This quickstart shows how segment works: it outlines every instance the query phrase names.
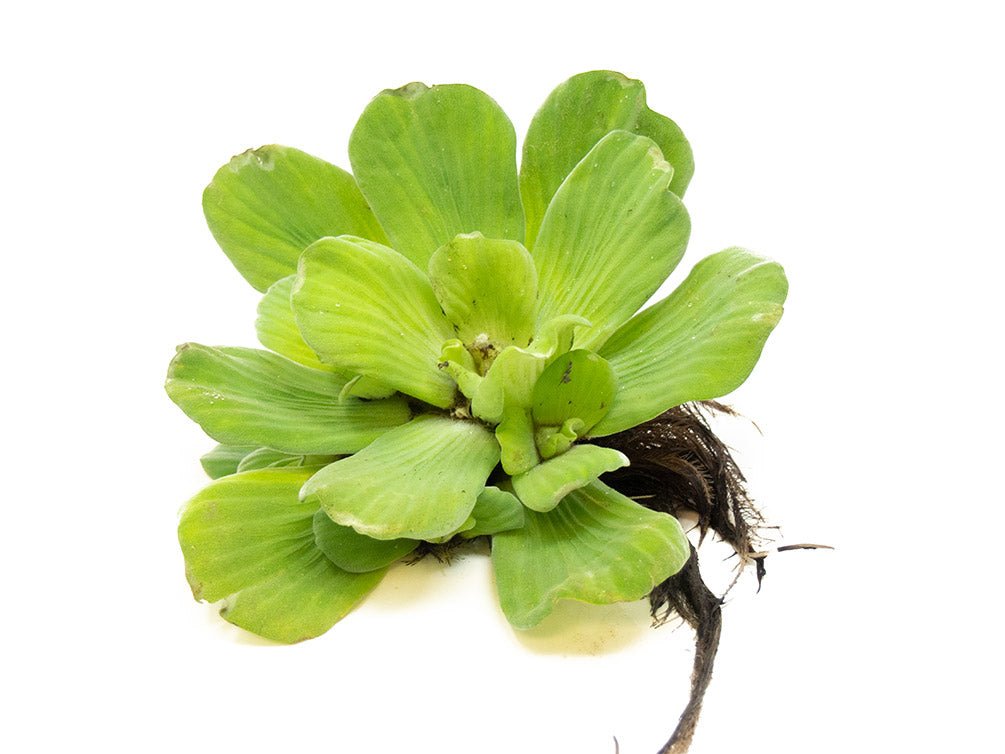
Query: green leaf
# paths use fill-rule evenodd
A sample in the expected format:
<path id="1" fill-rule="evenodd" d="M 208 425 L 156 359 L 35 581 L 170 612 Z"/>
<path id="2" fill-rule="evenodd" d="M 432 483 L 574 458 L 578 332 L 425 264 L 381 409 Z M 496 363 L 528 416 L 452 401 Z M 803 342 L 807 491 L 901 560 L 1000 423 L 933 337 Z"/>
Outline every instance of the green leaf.
<path id="1" fill-rule="evenodd" d="M 317 506 L 299 501 L 298 491 L 314 469 L 267 469 L 229 476 L 211 483 L 188 502 L 180 517 L 179 539 L 186 563 L 186 573 L 196 599 L 212 602 L 225 599 L 220 615 L 235 625 L 272 640 L 291 643 L 318 636 L 351 611 L 356 604 L 379 583 L 385 572 L 380 570 L 361 575 L 347 573 L 330 562 L 315 545 L 313 521 Z"/>
<path id="2" fill-rule="evenodd" d="M 411 412 L 402 398 L 371 401 L 336 399 L 344 383 L 335 374 L 305 367 L 270 352 L 244 348 L 217 348 L 185 343 L 179 350 L 169 367 L 166 389 L 170 398 L 212 438 L 224 444 L 262 446 L 294 454 L 345 454 L 360 450 L 388 429 L 408 421 Z"/>
<path id="3" fill-rule="evenodd" d="M 683 566 L 689 556 L 688 542 L 677 520 L 669 515 L 647 509 L 597 481 L 567 495 L 557 507 L 545 514 L 527 510 L 524 527 L 494 535 L 492 546 L 492 559 L 501 606 L 509 622 L 518 629 L 530 628 L 547 616 L 559 599 L 568 598 L 592 604 L 606 604 L 640 599 Z"/>
<path id="4" fill-rule="evenodd" d="M 569 493 L 596 480 L 599 475 L 629 465 L 629 460 L 622 452 L 609 448 L 583 444 L 574 446 L 565 452 L 539 464 L 524 473 L 513 476 L 512 481 L 513 489 L 524 505 L 535 511 L 542 512 L 551 510 Z"/>
<path id="5" fill-rule="evenodd" d="M 542 426 L 537 428 L 535 432 L 535 439 L 536 447 L 542 459 L 549 459 L 567 451 L 579 438 L 585 434 L 583 421 L 577 418 L 566 419 L 560 426 Z"/>
<path id="6" fill-rule="evenodd" d="M 570 173 L 551 201 L 532 252 L 540 277 L 540 299 L 539 324 L 561 315 L 575 314 L 589 319 L 594 325 L 577 335 L 576 347 L 596 349 L 615 329 L 634 314 L 660 286 L 683 257 L 690 231 L 690 219 L 680 199 L 667 189 L 673 172 L 654 141 L 625 131 L 614 131 L 605 136 Z"/>
<path id="7" fill-rule="evenodd" d="M 560 426 L 570 419 L 581 419 L 583 431 L 590 430 L 609 410 L 615 393 L 616 376 L 609 363 L 592 352 L 583 350 L 574 350 L 561 355 L 547 367 L 535 383 L 532 398 L 533 417 L 536 424 L 548 426 Z"/>
<path id="8" fill-rule="evenodd" d="M 427 540 L 453 533 L 464 525 L 488 476 L 499 460 L 499 450 L 492 433 L 479 424 L 440 416 L 424 415 L 383 435 L 360 452 L 325 467 L 307 482 L 302 491 L 305 500 L 316 501 L 334 522 L 376 539 L 406 538 Z"/>
<path id="9" fill-rule="evenodd" d="M 501 466 L 507 474 L 514 475 L 527 471 L 538 463 L 540 459 L 535 442 L 534 427 L 530 410 L 520 406 L 511 405 L 504 408 L 501 419 L 494 432 L 501 451 Z"/>
<path id="10" fill-rule="evenodd" d="M 310 244 L 322 237 L 349 234 L 384 242 L 386 237 L 351 175 L 342 169 L 298 150 L 276 145 L 270 145 L 238 155 L 219 170 L 203 194 L 203 209 L 211 231 L 219 244 L 241 274 L 258 290 L 265 291 L 272 283 L 294 272 L 301 252 Z"/>
<path id="11" fill-rule="evenodd" d="M 459 337 L 466 347 L 480 352 L 482 360 L 489 359 L 504 348 L 513 345 L 526 348 L 534 334 L 537 303 L 537 276 L 533 259 L 519 242 L 486 238 L 479 233 L 458 236 L 435 252 L 429 262 L 429 279 L 436 297 L 448 319 L 453 323 Z"/>
<path id="12" fill-rule="evenodd" d="M 331 371 L 333 367 L 320 361 L 317 355 L 304 340 L 297 326 L 291 303 L 291 294 L 296 277 L 293 273 L 272 284 L 258 305 L 255 326 L 259 342 L 267 348 L 300 364 L 313 368 Z"/>
<path id="13" fill-rule="evenodd" d="M 526 247 L 533 250 L 547 207 L 561 184 L 581 159 L 611 130 L 624 130 L 652 138 L 674 170 L 670 190 L 682 197 L 694 170 L 693 158 L 687 141 L 675 122 L 647 108 L 643 83 L 610 71 L 593 71 L 574 76 L 555 89 L 534 117 L 524 143 L 520 174 L 520 187 L 527 218 Z"/>
<path id="14" fill-rule="evenodd" d="M 254 445 L 230 445 L 218 444 L 214 449 L 201 456 L 200 461 L 205 472 L 211 479 L 215 479 L 236 473 L 241 462 L 246 456 L 259 448 Z"/>
<path id="15" fill-rule="evenodd" d="M 341 237 L 324 239 L 310 246 L 302 256 L 292 295 L 292 303 L 298 326 L 305 340 L 324 361 L 344 370 L 364 375 L 440 408 L 450 407 L 456 398 L 456 384 L 438 365 L 442 344 L 456 334 L 443 314 L 424 273 L 410 261 L 390 248 L 363 239 Z"/>
<path id="16" fill-rule="evenodd" d="M 342 393 L 361 398 L 389 398 L 395 391 L 377 380 L 340 371 L 320 360 L 315 352 L 304 340 L 298 328 L 291 302 L 292 291 L 297 275 L 290 275 L 278 281 L 271 286 L 259 304 L 256 329 L 259 340 L 266 347 L 296 362 L 312 368 L 338 372 L 347 381 Z"/>
<path id="17" fill-rule="evenodd" d="M 546 367 L 548 356 L 515 346 L 511 346 L 506 348 L 496 357 L 485 376 L 478 385 L 472 400 L 471 409 L 475 416 L 490 423 L 497 423 L 502 420 L 505 408 L 515 407 L 530 408 L 534 385 Z"/>
<path id="18" fill-rule="evenodd" d="M 681 285 L 666 298 L 637 315 L 616 332 L 599 352 L 617 372 L 619 384 L 610 412 L 592 429 L 592 436 L 608 435 L 635 426 L 683 403 L 720 397 L 740 386 L 753 369 L 769 334 L 780 320 L 787 291 L 787 281 L 782 266 L 736 247 L 712 255 L 699 262 Z"/>
<path id="19" fill-rule="evenodd" d="M 267 448 L 258 448 L 243 458 L 236 469 L 238 473 L 267 468 L 276 468 L 319 467 L 326 465 L 334 461 L 337 457 L 333 455 L 301 454 L 291 454 Z"/>
<path id="20" fill-rule="evenodd" d="M 322 509 L 314 515 L 313 526 L 317 546 L 335 565 L 351 573 L 363 573 L 383 568 L 412 552 L 419 545 L 418 541 L 410 539 L 377 540 L 359 533 L 347 526 L 341 526 L 333 522 Z"/>
<path id="21" fill-rule="evenodd" d="M 414 82 L 397 90 L 386 90 L 373 99 L 360 118 L 349 140 L 349 156 L 356 178 L 390 238 L 391 245 L 424 270 L 433 252 L 459 234 L 479 231 L 489 238 L 523 240 L 524 219 L 516 172 L 515 133 L 507 116 L 491 98 L 473 87 L 462 85 L 427 86 Z"/>
<path id="22" fill-rule="evenodd" d="M 525 521 L 524 507 L 516 496 L 509 492 L 494 486 L 486 486 L 483 492 L 479 495 L 472 513 L 475 523 L 474 527 L 465 531 L 461 532 L 461 536 L 468 539 L 485 535 L 491 535 L 521 527 Z"/>

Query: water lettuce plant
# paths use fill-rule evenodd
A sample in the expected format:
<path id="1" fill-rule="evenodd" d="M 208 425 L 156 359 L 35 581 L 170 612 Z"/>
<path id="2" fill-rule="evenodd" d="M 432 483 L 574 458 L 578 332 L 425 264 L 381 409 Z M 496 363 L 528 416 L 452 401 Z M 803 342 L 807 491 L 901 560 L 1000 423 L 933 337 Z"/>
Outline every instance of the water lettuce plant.
<path id="1" fill-rule="evenodd" d="M 605 481 L 633 459 L 607 439 L 646 427 L 676 407 L 725 395 L 745 380 L 781 315 L 787 286 L 781 266 L 737 247 L 704 257 L 668 297 L 643 308 L 679 263 L 689 238 L 690 219 L 681 199 L 694 169 L 690 147 L 675 122 L 647 108 L 643 84 L 607 70 L 576 75 L 553 91 L 531 122 L 518 171 L 515 131 L 494 100 L 472 86 L 411 84 L 381 93 L 366 107 L 349 140 L 351 173 L 293 148 L 269 145 L 237 156 L 218 171 L 202 197 L 208 227 L 246 281 L 263 293 L 255 326 L 263 349 L 182 344 L 170 365 L 166 387 L 170 398 L 219 445 L 201 460 L 212 481 L 183 508 L 178 531 L 188 576 L 196 599 L 222 603 L 221 616 L 244 629 L 283 643 L 320 635 L 353 609 L 396 561 L 446 543 L 488 536 L 501 609 L 514 628 L 527 629 L 546 617 L 560 598 L 598 604 L 642 599 L 683 569 L 693 551 L 675 515 L 642 504 Z"/>

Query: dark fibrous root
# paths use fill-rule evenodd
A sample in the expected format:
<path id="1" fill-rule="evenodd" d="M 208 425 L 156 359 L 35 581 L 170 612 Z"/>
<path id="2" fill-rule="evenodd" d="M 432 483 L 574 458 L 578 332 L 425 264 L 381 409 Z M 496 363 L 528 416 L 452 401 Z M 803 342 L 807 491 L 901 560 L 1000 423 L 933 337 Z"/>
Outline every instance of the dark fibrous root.
<path id="1" fill-rule="evenodd" d="M 697 515 L 701 542 L 710 529 L 733 548 L 742 566 L 754 564 L 762 576 L 764 552 L 755 550 L 763 520 L 746 491 L 745 479 L 727 447 L 714 433 L 708 423 L 708 416 L 717 413 L 735 416 L 735 411 L 714 401 L 681 405 L 640 426 L 593 441 L 622 451 L 630 460 L 630 466 L 604 476 L 604 482 L 649 508 L 680 517 L 689 511 Z M 683 754 L 688 751 L 711 677 L 720 637 L 722 598 L 711 592 L 703 581 L 695 548 L 692 544 L 690 557 L 682 570 L 654 588 L 649 596 L 654 625 L 661 625 L 675 615 L 687 622 L 696 633 L 696 649 L 689 700 L 671 737 L 658 754 Z"/>
<path id="2" fill-rule="evenodd" d="M 697 514 L 701 543 L 710 529 L 729 544 L 746 566 L 758 540 L 757 531 L 764 520 L 750 499 L 745 487 L 745 479 L 728 448 L 714 433 L 708 423 L 708 415 L 716 413 L 737 416 L 733 409 L 714 401 L 704 401 L 676 407 L 650 421 L 620 433 L 596 439 L 592 442 L 620 450 L 630 459 L 631 465 L 605 476 L 605 481 L 619 491 L 650 508 L 678 516 L 687 511 Z"/>
<path id="3" fill-rule="evenodd" d="M 658 754 L 682 754 L 688 751 L 698 720 L 705 693 L 711 681 L 713 666 L 719 643 L 721 628 L 721 611 L 722 599 L 711 592 L 704 583 L 699 570 L 697 552 L 691 544 L 691 555 L 684 567 L 676 574 L 656 587 L 650 597 L 654 621 L 659 626 L 675 613 L 685 620 L 696 633 L 696 649 L 691 681 L 690 698 L 671 737 L 660 750 Z"/>

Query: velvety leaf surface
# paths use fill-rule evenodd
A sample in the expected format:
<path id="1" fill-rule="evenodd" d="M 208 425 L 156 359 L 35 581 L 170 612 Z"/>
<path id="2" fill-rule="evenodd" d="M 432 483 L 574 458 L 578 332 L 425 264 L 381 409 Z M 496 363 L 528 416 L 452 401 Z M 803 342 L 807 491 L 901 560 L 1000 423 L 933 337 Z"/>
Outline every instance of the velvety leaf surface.
<path id="1" fill-rule="evenodd" d="M 618 450 L 585 444 L 573 446 L 565 452 L 536 465 L 524 473 L 513 476 L 512 481 L 513 488 L 523 504 L 532 510 L 542 512 L 551 510 L 570 492 L 585 486 L 602 474 L 629 465 L 629 459 Z"/>
<path id="2" fill-rule="evenodd" d="M 459 236 L 437 250 L 429 261 L 429 278 L 434 292 L 445 314 L 455 327 L 458 336 L 466 346 L 479 345 L 486 353 L 490 348 L 497 353 L 507 346 L 528 346 L 534 333 L 537 304 L 537 277 L 533 259 L 519 242 L 486 238 L 479 233 Z"/>
<path id="3" fill-rule="evenodd" d="M 372 100 L 359 119 L 349 141 L 349 158 L 360 186 L 388 234 L 390 245 L 424 269 L 434 251 L 461 233 L 481 232 L 487 237 L 523 241 L 524 221 L 517 180 L 514 130 L 507 116 L 489 96 L 471 86 L 459 85 L 427 86 L 414 82 L 396 90 L 386 90 Z"/>
<path id="4" fill-rule="evenodd" d="M 644 84 L 611 71 L 593 71 L 574 76 L 555 89 L 533 118 L 524 143 L 520 174 L 520 188 L 527 219 L 526 246 L 532 250 L 549 203 L 566 177 L 594 145 L 612 130 L 625 130 L 653 139 L 674 170 L 669 189 L 682 197 L 694 170 L 691 148 L 675 122 L 647 108 Z"/>
<path id="5" fill-rule="evenodd" d="M 780 320 L 788 284 L 782 266 L 739 248 L 733 248 L 712 255 L 699 262 L 681 285 L 666 298 L 637 315 L 616 332 L 599 352 L 617 372 L 619 384 L 611 410 L 590 432 L 595 436 L 610 434 L 635 426 L 681 403 L 720 397 L 738 387 L 750 374 L 759 357 L 768 336 Z"/>
<path id="6" fill-rule="evenodd" d="M 500 603 L 507 618 L 514 627 L 524 629 L 534 626 L 550 613 L 558 599 L 567 598 L 593 604 L 603 604 L 640 599 L 648 594 L 654 586 L 678 571 L 686 561 L 690 552 L 687 540 L 677 520 L 669 515 L 649 510 L 597 481 L 567 495 L 557 507 L 545 514 L 527 510 L 525 525 L 521 528 L 493 536 L 492 557 Z"/>
<path id="7" fill-rule="evenodd" d="M 322 237 L 350 234 L 383 242 L 386 238 L 352 176 L 344 170 L 296 149 L 274 144 L 241 153 L 220 169 L 203 194 L 203 209 L 211 231 L 219 244 L 241 274 L 258 290 L 265 291 L 272 283 L 294 272 L 300 253 L 310 244 Z"/>
<path id="8" fill-rule="evenodd" d="M 319 636 L 343 617 L 384 577 L 382 569 L 366 574 L 350 574 L 332 564 L 315 545 L 313 521 L 317 506 L 299 501 L 298 491 L 314 469 L 267 469 L 231 476 L 212 482 L 185 505 L 179 525 L 179 539 L 185 559 L 187 575 L 195 598 L 212 602 L 224 600 L 221 616 L 242 628 L 272 640 L 289 643 Z"/>
<path id="9" fill-rule="evenodd" d="M 363 573 L 383 568 L 412 552 L 419 544 L 417 540 L 407 539 L 377 540 L 359 533 L 350 527 L 335 524 L 322 509 L 314 515 L 313 525 L 316 543 L 319 549 L 337 566 L 351 573 Z"/>
<path id="10" fill-rule="evenodd" d="M 321 240 L 307 249 L 300 260 L 298 276 L 291 296 L 298 327 L 304 338 L 322 360 L 344 370 L 375 379 L 402 392 L 441 408 L 449 407 L 455 399 L 456 386 L 451 377 L 437 366 L 443 343 L 455 337 L 453 328 L 442 312 L 425 274 L 409 260 L 388 247 L 360 239 L 341 237 Z"/>
<path id="11" fill-rule="evenodd" d="M 314 501 L 337 523 L 377 539 L 407 538 L 428 540 L 455 532 L 464 525 L 485 485 L 487 477 L 499 460 L 499 450 L 492 434 L 480 424 L 439 416 L 425 415 L 386 433 L 358 453 L 327 466 L 308 481 L 302 492 L 304 499 Z"/>
<path id="12" fill-rule="evenodd" d="M 690 219 L 680 199 L 667 189 L 673 172 L 654 141 L 622 130 L 606 134 L 566 178 L 553 197 L 532 251 L 539 273 L 540 305 L 538 319 L 539 324 L 561 315 L 580 315 L 594 324 L 576 336 L 577 347 L 594 349 L 646 302 L 675 268 L 685 251 L 690 231 Z"/>
<path id="13" fill-rule="evenodd" d="M 276 354 L 261 350 L 229 347 L 215 348 L 194 344 L 180 346 L 169 367 L 166 389 L 172 400 L 212 438 L 224 444 L 262 446 L 295 454 L 342 454 L 356 452 L 388 429 L 408 421 L 412 413 L 403 399 L 393 398 L 377 401 L 364 401 L 354 398 L 337 400 L 344 381 L 332 373 L 304 367 Z"/>
<path id="14" fill-rule="evenodd" d="M 221 477 L 236 473 L 241 462 L 246 456 L 259 448 L 254 445 L 229 445 L 219 444 L 213 449 L 200 457 L 200 461 L 205 473 L 212 479 L 217 479 Z"/>

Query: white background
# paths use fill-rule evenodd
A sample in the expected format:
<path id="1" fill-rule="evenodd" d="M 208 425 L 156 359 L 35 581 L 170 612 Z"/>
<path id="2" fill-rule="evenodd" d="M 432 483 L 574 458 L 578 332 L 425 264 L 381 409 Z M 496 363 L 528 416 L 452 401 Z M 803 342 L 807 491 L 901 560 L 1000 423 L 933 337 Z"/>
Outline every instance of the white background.
<path id="1" fill-rule="evenodd" d="M 196 458 L 214 445 L 169 402 L 161 387 L 167 363 L 179 341 L 252 346 L 256 295 L 216 247 L 201 218 L 200 190 L 230 155 L 266 143 L 288 143 L 348 168 L 345 145 L 357 115 L 376 92 L 412 81 L 472 83 L 498 99 L 521 135 L 551 87 L 583 69 L 611 68 L 646 82 L 651 107 L 676 119 L 692 142 L 698 168 L 686 198 L 694 226 L 690 250 L 672 283 L 705 254 L 738 243 L 780 260 L 790 276 L 788 309 L 753 376 L 727 400 L 757 422 L 763 436 L 739 420 L 721 425 L 766 512 L 787 542 L 820 541 L 836 550 L 772 555 L 761 594 L 748 574 L 730 595 L 715 676 L 692 752 L 1000 751 L 1001 405 L 1003 143 L 1001 21 L 992 2 L 690 3 L 449 3 L 317 5 L 285 3 L 40 3 L 4 13 L 0 27 L 3 243 L 3 504 L 0 745 L 6 751 L 488 752 L 612 754 L 616 735 L 624 754 L 654 753 L 668 735 L 685 700 L 691 657 L 689 630 L 649 630 L 645 605 L 566 609 L 526 636 L 509 630 L 496 606 L 487 559 L 475 552 L 449 568 L 432 563 L 396 570 L 363 607 L 318 640 L 286 648 L 251 639 L 190 599 L 174 531 L 178 507 L 204 483 Z"/>

